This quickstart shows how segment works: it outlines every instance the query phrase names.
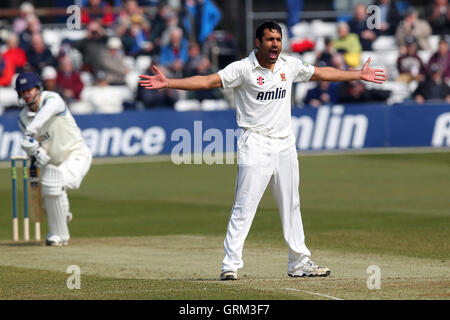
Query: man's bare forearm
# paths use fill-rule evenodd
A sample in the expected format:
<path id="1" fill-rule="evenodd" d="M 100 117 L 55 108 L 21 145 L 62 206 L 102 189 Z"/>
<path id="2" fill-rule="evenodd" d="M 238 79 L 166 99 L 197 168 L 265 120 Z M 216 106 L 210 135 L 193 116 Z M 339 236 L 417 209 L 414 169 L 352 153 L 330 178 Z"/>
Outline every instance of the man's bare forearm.
<path id="1" fill-rule="evenodd" d="M 222 86 L 220 78 L 217 74 L 212 74 L 205 76 L 195 76 L 179 79 L 167 79 L 168 83 L 168 88 L 178 89 L 183 90 L 203 90 L 221 87 Z"/>
<path id="2" fill-rule="evenodd" d="M 315 81 L 317 80 L 322 81 L 326 81 L 337 82 L 344 81 L 361 80 L 361 70 L 354 70 L 348 71 L 335 68 L 331 67 L 316 67 L 315 73 L 311 78 L 311 80 Z"/>

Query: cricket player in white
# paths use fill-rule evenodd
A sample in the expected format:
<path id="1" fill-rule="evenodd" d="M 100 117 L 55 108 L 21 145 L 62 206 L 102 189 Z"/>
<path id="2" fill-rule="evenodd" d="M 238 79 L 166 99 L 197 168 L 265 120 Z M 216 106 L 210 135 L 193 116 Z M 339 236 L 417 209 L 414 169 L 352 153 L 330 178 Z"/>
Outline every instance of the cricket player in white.
<path id="1" fill-rule="evenodd" d="M 70 237 L 68 223 L 73 218 L 69 210 L 69 202 L 66 189 L 78 189 L 92 162 L 92 153 L 85 143 L 80 130 L 64 101 L 58 93 L 49 91 L 43 91 L 41 82 L 38 76 L 33 73 L 27 72 L 19 74 L 16 80 L 16 87 L 21 103 L 26 105 L 19 114 L 19 125 L 25 134 L 22 143 L 22 148 L 36 163 L 41 169 L 41 190 L 48 223 L 48 233 L 45 244 L 55 246 L 67 245 Z"/>
<path id="2" fill-rule="evenodd" d="M 255 41 L 256 49 L 246 58 L 232 63 L 218 73 L 205 76 L 197 76 L 181 79 L 168 79 L 154 66 L 155 76 L 141 76 L 140 85 L 148 89 L 171 88 L 189 90 L 198 90 L 222 87 L 233 88 L 235 100 L 238 126 L 244 130 L 238 141 L 238 171 L 235 199 L 224 244 L 225 256 L 222 263 L 221 280 L 237 280 L 237 269 L 243 267 L 242 250 L 258 205 L 269 183 L 278 206 L 282 224 L 284 237 L 289 249 L 288 275 L 293 277 L 312 276 L 328 276 L 330 272 L 329 268 L 317 266 L 309 257 L 311 254 L 306 245 L 300 210 L 299 183 L 299 167 L 295 139 L 291 127 L 291 97 L 292 83 L 313 80 L 334 81 L 364 80 L 381 84 L 386 78 L 383 70 L 369 68 L 370 59 L 366 62 L 361 70 L 346 71 L 328 67 L 315 67 L 289 56 L 281 55 L 282 31 L 277 22 L 267 21 L 257 28 Z"/>

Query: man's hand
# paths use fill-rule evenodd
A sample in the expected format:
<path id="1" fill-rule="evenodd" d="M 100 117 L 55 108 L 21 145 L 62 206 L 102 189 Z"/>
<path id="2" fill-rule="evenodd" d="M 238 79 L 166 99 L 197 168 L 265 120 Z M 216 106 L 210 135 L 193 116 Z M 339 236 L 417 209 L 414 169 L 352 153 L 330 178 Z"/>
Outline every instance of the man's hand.
<path id="1" fill-rule="evenodd" d="M 361 70 L 361 74 L 360 79 L 366 81 L 381 84 L 386 80 L 386 76 L 384 70 L 380 69 L 370 69 L 369 64 L 372 58 L 368 58 L 368 59 Z"/>
<path id="2" fill-rule="evenodd" d="M 47 153 L 44 149 L 40 147 L 37 151 L 33 156 L 36 160 L 36 163 L 38 167 L 42 167 L 46 165 L 50 160 L 50 158 Z"/>
<path id="3" fill-rule="evenodd" d="M 34 156 L 38 150 L 40 146 L 39 142 L 31 136 L 29 135 L 24 135 L 23 140 L 22 138 L 21 146 L 22 148 L 28 156 Z"/>
<path id="4" fill-rule="evenodd" d="M 145 79 L 139 81 L 139 84 L 146 89 L 159 89 L 168 88 L 168 81 L 165 75 L 155 66 L 153 66 L 152 69 L 155 73 L 156 75 L 154 76 L 140 75 L 140 78 Z"/>

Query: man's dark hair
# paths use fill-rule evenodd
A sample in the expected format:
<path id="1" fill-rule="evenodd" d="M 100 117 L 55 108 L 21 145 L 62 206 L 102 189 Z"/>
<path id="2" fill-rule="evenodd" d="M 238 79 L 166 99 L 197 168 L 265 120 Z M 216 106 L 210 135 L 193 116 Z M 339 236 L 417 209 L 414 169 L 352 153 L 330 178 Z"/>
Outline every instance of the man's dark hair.
<path id="1" fill-rule="evenodd" d="M 261 42 L 264 34 L 264 29 L 268 29 L 271 31 L 275 30 L 279 32 L 282 36 L 282 30 L 279 24 L 274 21 L 270 20 L 271 21 L 266 21 L 257 27 L 255 35 L 256 37 L 257 40 L 258 38 Z"/>

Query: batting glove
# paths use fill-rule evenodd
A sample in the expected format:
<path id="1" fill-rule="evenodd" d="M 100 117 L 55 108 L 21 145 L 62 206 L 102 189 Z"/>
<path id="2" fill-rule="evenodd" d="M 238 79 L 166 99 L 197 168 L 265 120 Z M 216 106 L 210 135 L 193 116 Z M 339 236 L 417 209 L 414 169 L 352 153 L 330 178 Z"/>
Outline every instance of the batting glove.
<path id="1" fill-rule="evenodd" d="M 36 159 L 36 163 L 38 167 L 42 167 L 46 165 L 47 165 L 51 158 L 48 155 L 44 148 L 39 147 L 35 155 L 32 156 Z"/>
<path id="2" fill-rule="evenodd" d="M 40 146 L 39 142 L 31 136 L 29 135 L 24 135 L 21 144 L 22 149 L 25 151 L 28 156 L 34 156 L 37 152 Z"/>

